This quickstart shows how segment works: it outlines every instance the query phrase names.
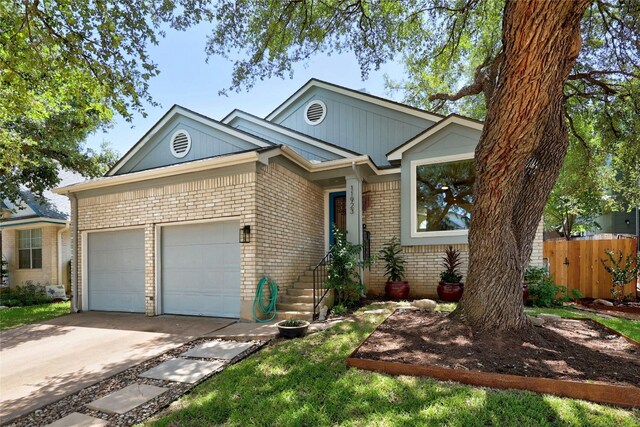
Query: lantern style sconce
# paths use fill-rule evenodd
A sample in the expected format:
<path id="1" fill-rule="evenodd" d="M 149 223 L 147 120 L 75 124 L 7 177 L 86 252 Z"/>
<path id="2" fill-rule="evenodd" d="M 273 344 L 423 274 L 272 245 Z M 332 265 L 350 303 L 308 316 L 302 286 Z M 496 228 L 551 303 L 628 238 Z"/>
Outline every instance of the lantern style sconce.
<path id="1" fill-rule="evenodd" d="M 246 225 L 239 229 L 239 243 L 249 243 L 250 241 L 250 232 L 251 228 L 250 225 Z"/>

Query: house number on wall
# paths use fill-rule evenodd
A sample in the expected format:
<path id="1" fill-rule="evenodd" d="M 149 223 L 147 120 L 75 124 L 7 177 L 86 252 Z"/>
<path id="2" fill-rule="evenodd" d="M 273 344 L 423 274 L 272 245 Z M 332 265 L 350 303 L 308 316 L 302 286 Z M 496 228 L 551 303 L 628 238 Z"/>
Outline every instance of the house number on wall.
<path id="1" fill-rule="evenodd" d="M 349 197 L 350 205 L 350 214 L 354 214 L 355 212 L 355 202 L 353 186 L 352 184 L 350 187 L 350 199 Z"/>

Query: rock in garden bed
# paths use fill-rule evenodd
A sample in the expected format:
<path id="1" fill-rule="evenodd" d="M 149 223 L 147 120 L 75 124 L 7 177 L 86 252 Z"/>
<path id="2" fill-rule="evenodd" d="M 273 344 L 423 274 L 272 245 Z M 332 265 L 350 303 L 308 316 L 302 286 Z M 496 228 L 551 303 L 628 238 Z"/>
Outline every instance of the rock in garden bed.
<path id="1" fill-rule="evenodd" d="M 353 358 L 402 363 L 469 371 L 476 371 L 539 378 L 602 383 L 637 387 L 640 382 L 640 347 L 594 322 L 562 319 L 554 322 L 547 322 L 541 327 L 536 328 L 524 340 L 520 337 L 491 334 L 474 335 L 467 326 L 450 320 L 445 313 L 396 312 L 380 325 L 352 356 Z"/>

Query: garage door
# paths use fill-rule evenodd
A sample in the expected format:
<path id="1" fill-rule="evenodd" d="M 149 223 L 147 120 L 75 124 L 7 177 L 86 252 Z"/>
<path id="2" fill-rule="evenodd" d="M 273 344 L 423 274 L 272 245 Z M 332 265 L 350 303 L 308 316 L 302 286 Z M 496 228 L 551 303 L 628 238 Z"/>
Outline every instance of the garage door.
<path id="1" fill-rule="evenodd" d="M 144 244 L 144 229 L 133 229 L 129 230 L 88 233 L 88 302 L 89 310 L 136 312 L 145 312 L 145 296 L 144 283 L 145 279 Z"/>
<path id="2" fill-rule="evenodd" d="M 162 305 L 164 314 L 200 315 L 204 316 L 239 317 L 240 311 L 240 247 L 238 242 L 239 222 L 216 222 L 212 223 L 174 226 L 166 226 L 162 228 L 161 239 L 162 252 L 161 257 Z"/>

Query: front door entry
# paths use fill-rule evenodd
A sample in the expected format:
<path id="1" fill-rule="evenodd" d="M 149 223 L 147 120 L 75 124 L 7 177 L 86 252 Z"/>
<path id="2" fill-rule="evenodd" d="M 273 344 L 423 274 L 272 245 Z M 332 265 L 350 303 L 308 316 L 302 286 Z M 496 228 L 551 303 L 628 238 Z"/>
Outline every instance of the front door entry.
<path id="1" fill-rule="evenodd" d="M 329 193 L 329 243 L 331 247 L 334 243 L 333 225 L 335 224 L 341 231 L 346 231 L 346 192 L 342 191 L 341 192 Z"/>

